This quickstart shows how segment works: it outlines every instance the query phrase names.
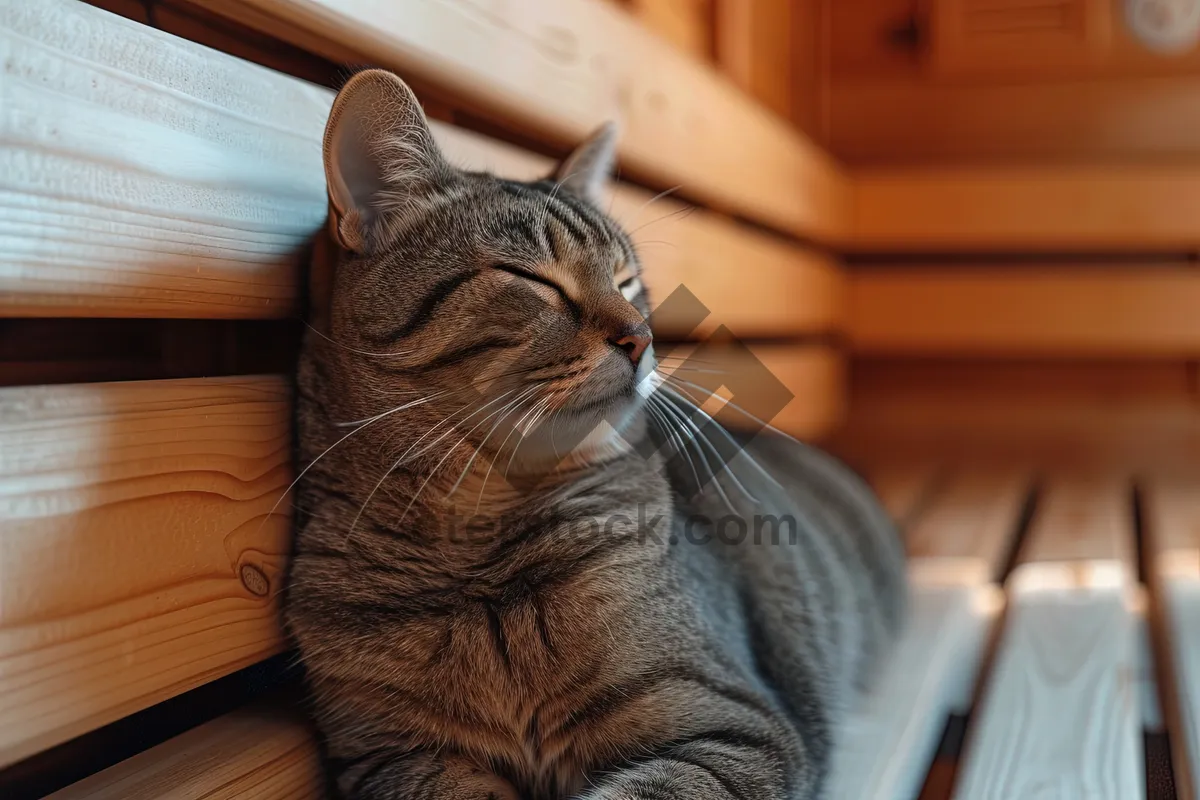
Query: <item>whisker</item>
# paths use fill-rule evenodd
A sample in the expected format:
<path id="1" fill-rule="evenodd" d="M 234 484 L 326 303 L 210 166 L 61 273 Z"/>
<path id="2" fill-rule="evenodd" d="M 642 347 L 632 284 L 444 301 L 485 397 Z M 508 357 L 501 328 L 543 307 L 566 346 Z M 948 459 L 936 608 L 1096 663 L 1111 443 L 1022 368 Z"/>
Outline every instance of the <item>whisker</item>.
<path id="1" fill-rule="evenodd" d="M 457 481 L 449 491 L 447 497 L 452 496 L 457 490 L 466 476 L 479 455 L 482 448 L 504 419 L 503 413 L 537 390 L 540 386 L 536 384 L 526 389 L 514 399 L 501 408 L 501 414 L 477 447 L 465 466 Z"/>
<path id="2" fill-rule="evenodd" d="M 504 448 L 509 440 L 519 427 L 520 420 L 509 430 L 496 453 L 497 458 L 490 461 L 479 491 L 475 508 L 473 513 L 477 514 L 479 509 L 486 486 L 496 462 L 502 455 Z M 535 396 L 525 398 L 520 402 L 523 404 L 531 401 L 536 402 Z M 512 413 L 517 413 L 520 409 L 520 404 L 518 406 Z"/>
<path id="3" fill-rule="evenodd" d="M 410 355 L 411 351 L 394 352 L 384 353 L 376 353 L 358 349 L 337 341 L 324 333 L 306 321 L 304 323 L 308 329 L 317 335 L 336 346 L 353 353 L 371 357 L 396 357 Z"/>
<path id="4" fill-rule="evenodd" d="M 349 541 L 359 520 L 375 495 L 386 480 L 405 460 L 410 452 L 425 438 L 437 428 L 444 424 L 464 409 L 458 409 L 450 414 L 419 437 L 384 473 L 371 491 L 353 520 L 346 537 L 345 541 Z M 507 392 L 494 399 L 487 404 L 473 410 L 467 415 L 466 420 L 479 411 L 481 411 L 489 405 L 502 399 L 516 389 Z M 416 454 L 418 456 L 427 451 L 447 436 L 453 430 L 453 426 L 436 439 L 427 447 Z M 415 500 L 417 496 L 415 496 L 400 519 L 402 521 Z M 471 408 L 469 405 L 464 408 Z"/>
<path id="5" fill-rule="evenodd" d="M 723 433 L 730 443 L 739 448 L 740 451 L 761 474 L 781 489 L 783 488 L 776 478 L 763 468 L 747 449 L 742 447 L 724 427 L 696 403 L 695 399 L 684 393 L 686 391 L 677 384 L 682 382 L 696 389 L 708 391 L 696 384 L 680 379 L 675 380 L 676 388 L 669 386 L 662 387 L 666 392 L 703 415 L 708 420 L 714 423 L 715 427 Z M 725 401 L 725 404 L 746 415 L 751 416 L 733 402 Z M 753 419 L 765 425 L 761 420 Z"/>

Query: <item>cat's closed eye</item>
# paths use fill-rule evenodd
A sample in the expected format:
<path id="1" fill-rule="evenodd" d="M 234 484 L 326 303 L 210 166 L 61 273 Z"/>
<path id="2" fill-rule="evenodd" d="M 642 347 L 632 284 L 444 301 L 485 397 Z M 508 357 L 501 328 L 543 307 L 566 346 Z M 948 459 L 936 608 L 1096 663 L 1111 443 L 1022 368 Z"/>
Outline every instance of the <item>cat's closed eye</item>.
<path id="1" fill-rule="evenodd" d="M 578 317 L 581 313 L 578 305 L 559 284 L 547 278 L 512 264 L 502 262 L 493 265 L 495 269 L 554 291 L 565 305 L 572 315 Z"/>

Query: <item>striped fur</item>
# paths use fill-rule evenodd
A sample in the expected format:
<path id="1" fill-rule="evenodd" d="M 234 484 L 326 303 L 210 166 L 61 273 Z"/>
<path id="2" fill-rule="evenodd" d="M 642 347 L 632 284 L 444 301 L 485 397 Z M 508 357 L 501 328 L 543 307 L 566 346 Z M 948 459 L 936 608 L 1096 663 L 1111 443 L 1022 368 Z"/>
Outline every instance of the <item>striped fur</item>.
<path id="1" fill-rule="evenodd" d="M 832 458 L 782 437 L 760 434 L 729 462 L 728 472 L 697 495 L 682 490 L 695 462 L 660 455 L 643 446 L 683 397 L 646 401 L 650 354 L 635 365 L 614 339 L 643 325 L 648 306 L 629 236 L 588 195 L 595 174 L 525 184 L 454 170 L 442 163 L 428 139 L 373 150 L 428 160 L 395 169 L 382 157 L 371 204 L 359 205 L 351 186 L 335 209 L 349 253 L 334 278 L 328 329 L 307 336 L 298 375 L 299 460 L 304 469 L 296 500 L 298 531 L 285 605 L 287 625 L 303 659 L 335 797 L 380 800 L 762 800 L 819 798 L 840 717 L 900 621 L 904 596 L 902 555 L 895 532 L 865 486 Z M 370 137 L 428 136 L 412 96 L 379 75 L 393 104 L 368 114 Z M 725 528 L 756 515 L 795 520 L 782 534 L 734 541 Z M 573 174 L 607 167 L 603 140 L 568 163 Z"/>

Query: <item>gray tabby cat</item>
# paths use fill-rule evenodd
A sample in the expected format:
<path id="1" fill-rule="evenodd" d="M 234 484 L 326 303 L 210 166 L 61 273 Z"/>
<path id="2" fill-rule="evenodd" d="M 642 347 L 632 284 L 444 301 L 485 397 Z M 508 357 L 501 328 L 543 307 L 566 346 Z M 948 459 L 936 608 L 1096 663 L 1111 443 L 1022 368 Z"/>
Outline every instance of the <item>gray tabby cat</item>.
<path id="1" fill-rule="evenodd" d="M 684 382 L 658 379 L 637 256 L 627 234 L 601 210 L 598 199 L 614 160 L 614 131 L 605 127 L 545 181 L 521 183 L 454 169 L 442 157 L 414 95 L 390 72 L 357 73 L 335 100 L 324 143 L 334 234 L 347 253 L 334 273 L 327 328 L 307 336 L 298 377 L 301 478 L 297 501 L 299 530 L 286 600 L 286 621 L 304 662 L 336 796 L 377 800 L 797 800 L 821 797 L 839 720 L 901 618 L 905 595 L 903 557 L 896 531 L 862 482 L 826 455 L 780 436 L 759 434 L 713 480 L 716 447 L 699 439 Z M 713 530 L 729 514 L 779 517 L 781 535 L 736 541 Z"/>

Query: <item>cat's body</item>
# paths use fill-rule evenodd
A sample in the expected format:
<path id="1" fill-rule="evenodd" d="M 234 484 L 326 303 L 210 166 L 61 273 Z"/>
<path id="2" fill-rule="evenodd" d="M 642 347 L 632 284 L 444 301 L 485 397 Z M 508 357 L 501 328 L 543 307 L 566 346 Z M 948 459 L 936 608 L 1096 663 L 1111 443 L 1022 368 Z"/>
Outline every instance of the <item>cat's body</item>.
<path id="1" fill-rule="evenodd" d="M 335 282 L 330 332 L 309 335 L 299 374 L 300 461 L 307 467 L 297 500 L 299 530 L 287 599 L 287 623 L 304 659 L 336 789 L 341 797 L 387 800 L 668 800 L 807 800 L 818 797 L 841 716 L 903 612 L 903 559 L 895 532 L 865 486 L 825 454 L 765 432 L 753 440 L 702 493 L 693 494 L 696 460 L 667 459 L 642 445 L 652 431 L 646 401 L 633 387 L 646 380 L 645 298 L 636 282 L 636 257 L 623 232 L 586 200 L 587 190 L 567 173 L 556 183 L 521 185 L 460 173 L 421 177 L 420 163 L 395 165 L 393 148 L 376 157 L 421 191 L 400 198 L 402 215 L 370 222 L 330 185 L 342 240 L 361 255 L 342 266 Z M 360 124 L 410 132 L 425 125 L 396 79 L 368 73 L 356 90 L 366 108 L 387 107 Z M 431 159 L 428 141 L 403 146 L 401 156 Z M 659 420 L 672 417 L 660 397 L 649 404 Z"/>

